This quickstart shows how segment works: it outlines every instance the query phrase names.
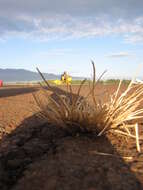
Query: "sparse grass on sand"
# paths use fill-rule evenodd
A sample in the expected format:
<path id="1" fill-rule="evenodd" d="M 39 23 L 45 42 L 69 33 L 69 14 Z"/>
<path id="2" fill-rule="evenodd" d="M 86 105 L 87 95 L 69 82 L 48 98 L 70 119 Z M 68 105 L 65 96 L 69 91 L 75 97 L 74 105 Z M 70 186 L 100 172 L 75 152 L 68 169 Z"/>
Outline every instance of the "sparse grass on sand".
<path id="1" fill-rule="evenodd" d="M 81 97 L 80 93 L 83 86 L 86 81 L 87 80 L 83 80 L 79 87 L 77 94 L 73 94 L 72 90 L 72 86 L 69 86 L 69 91 L 66 95 L 62 96 L 48 83 L 38 68 L 39 75 L 40 74 L 44 81 L 46 86 L 41 85 L 41 89 L 45 98 L 43 102 L 35 93 L 34 97 L 40 109 L 39 116 L 46 120 L 47 122 L 58 126 L 66 130 L 73 135 L 79 133 L 93 133 L 97 136 L 101 136 L 110 131 L 110 132 L 115 133 L 136 139 L 137 150 L 140 151 L 139 140 L 141 139 L 138 134 L 138 125 L 143 117 L 143 108 L 141 103 L 143 100 L 143 85 L 141 84 L 134 85 L 132 81 L 129 84 L 126 90 L 121 94 L 119 94 L 122 82 L 121 80 L 117 89 L 113 95 L 111 95 L 109 102 L 101 103 L 96 99 L 96 86 L 102 76 L 96 81 L 95 66 L 92 61 L 93 71 L 93 80 L 91 85 L 89 86 L 90 90 L 89 94 L 85 97 Z M 47 88 L 52 91 L 55 95 L 55 97 L 48 96 L 47 92 Z M 91 96 L 94 104 L 90 105 L 88 100 L 89 96 Z"/>

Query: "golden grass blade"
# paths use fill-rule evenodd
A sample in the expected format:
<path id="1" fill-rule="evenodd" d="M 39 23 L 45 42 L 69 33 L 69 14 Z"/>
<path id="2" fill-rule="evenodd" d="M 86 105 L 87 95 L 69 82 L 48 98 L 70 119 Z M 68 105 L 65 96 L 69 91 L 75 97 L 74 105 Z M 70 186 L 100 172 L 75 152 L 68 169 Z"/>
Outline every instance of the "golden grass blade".
<path id="1" fill-rule="evenodd" d="M 78 96 L 80 96 L 80 93 L 83 86 L 87 80 L 88 79 L 84 79 L 81 83 L 78 90 L 77 95 Z"/>
<path id="2" fill-rule="evenodd" d="M 111 129 L 111 132 L 115 133 L 126 136 L 136 139 L 136 136 L 135 135 L 129 134 L 120 130 L 114 129 L 113 128 L 113 132 Z M 143 138 L 141 137 L 139 137 L 139 140 L 143 140 Z"/>
<path id="3" fill-rule="evenodd" d="M 130 135 L 131 135 L 131 133 L 128 127 L 123 123 L 123 130 L 124 128 L 126 132 Z"/>
<path id="4" fill-rule="evenodd" d="M 93 70 L 93 74 L 92 85 L 91 89 L 87 95 L 85 96 L 85 100 L 86 99 L 95 92 L 93 92 L 95 89 L 96 84 L 100 81 L 103 76 L 107 71 L 106 69 L 102 74 L 101 74 L 97 80 L 96 82 L 96 74 L 95 65 L 93 61 L 91 59 Z M 95 94 L 94 93 L 94 95 L 95 95 Z M 95 100 L 94 101 L 95 103 Z"/>
<path id="5" fill-rule="evenodd" d="M 36 68 L 38 72 L 47 86 L 49 87 L 50 90 L 51 88 L 51 86 L 50 85 L 43 75 L 38 68 Z"/>
<path id="6" fill-rule="evenodd" d="M 140 152 L 141 152 L 139 140 L 139 136 L 138 127 L 138 123 L 135 124 L 135 129 L 136 139 L 136 143 L 137 151 Z"/>
<path id="7" fill-rule="evenodd" d="M 117 97 L 119 93 L 120 87 L 121 89 L 122 80 L 120 80 L 117 90 L 115 94 L 115 95 L 114 99 L 112 103 L 114 106 L 114 104 L 116 101 Z"/>
<path id="8" fill-rule="evenodd" d="M 87 80 L 88 79 L 84 79 L 81 83 L 75 96 L 73 94 L 71 90 L 72 102 L 72 109 L 74 109 L 74 108 L 80 100 L 81 98 L 80 93 L 82 88 L 84 84 Z M 73 96 L 74 96 L 74 97 L 73 98 Z"/>
<path id="9" fill-rule="evenodd" d="M 103 156 L 107 156 L 120 158 L 121 156 L 116 155 L 108 153 L 106 153 L 95 151 L 89 151 L 90 154 L 94 154 Z M 134 158 L 131 156 L 123 156 L 122 158 L 124 159 L 131 160 Z"/>
<path id="10" fill-rule="evenodd" d="M 99 82 L 104 75 L 107 71 L 106 69 L 99 77 L 96 82 Z"/>

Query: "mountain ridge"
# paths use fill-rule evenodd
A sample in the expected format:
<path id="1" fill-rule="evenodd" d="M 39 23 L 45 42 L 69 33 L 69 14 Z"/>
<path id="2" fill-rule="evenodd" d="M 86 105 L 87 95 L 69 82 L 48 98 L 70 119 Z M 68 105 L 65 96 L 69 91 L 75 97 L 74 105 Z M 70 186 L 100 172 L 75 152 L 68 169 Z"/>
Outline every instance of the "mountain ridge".
<path id="1" fill-rule="evenodd" d="M 37 81 L 42 80 L 41 77 L 38 72 L 31 71 L 26 69 L 9 69 L 11 68 L 1 69 L 0 67 L 0 80 L 3 80 L 5 82 L 24 82 Z M 47 80 L 51 80 L 60 79 L 60 75 L 58 75 L 51 73 L 43 73 L 43 74 Z M 81 80 L 84 78 L 82 77 L 73 77 L 74 80 Z"/>

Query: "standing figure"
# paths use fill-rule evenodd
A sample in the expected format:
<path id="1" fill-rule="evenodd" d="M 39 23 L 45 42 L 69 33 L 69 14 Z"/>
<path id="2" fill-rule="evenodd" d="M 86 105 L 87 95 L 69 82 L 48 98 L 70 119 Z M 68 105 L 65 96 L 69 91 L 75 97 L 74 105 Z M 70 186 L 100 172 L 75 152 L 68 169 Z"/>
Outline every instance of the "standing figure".
<path id="1" fill-rule="evenodd" d="M 66 71 L 61 75 L 61 80 L 64 82 L 66 82 L 68 77 L 68 75 Z"/>
<path id="2" fill-rule="evenodd" d="M 61 80 L 62 82 L 67 84 L 67 85 L 71 84 L 72 78 L 68 75 L 66 71 L 61 75 Z"/>

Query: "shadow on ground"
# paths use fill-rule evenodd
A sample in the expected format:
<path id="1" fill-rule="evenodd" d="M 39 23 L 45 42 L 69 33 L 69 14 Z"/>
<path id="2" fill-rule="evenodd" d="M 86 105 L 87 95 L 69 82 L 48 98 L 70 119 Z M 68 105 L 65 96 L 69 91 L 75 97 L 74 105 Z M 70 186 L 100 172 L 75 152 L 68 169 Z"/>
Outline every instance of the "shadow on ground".
<path id="1" fill-rule="evenodd" d="M 116 150 L 111 144 L 108 138 L 104 137 L 98 137 L 82 135 L 74 136 L 70 136 L 63 130 L 53 125 L 53 126 L 46 123 L 42 123 L 34 116 L 27 119 L 22 123 L 20 127 L 7 136 L 1 141 L 0 150 L 0 189 L 3 190 L 11 189 L 16 190 L 32 190 L 30 189 L 39 190 L 52 190 L 56 189 L 60 190 L 80 190 L 78 189 L 87 190 L 120 190 L 124 190 L 128 189 L 133 190 L 138 190 L 142 189 L 141 185 L 134 174 L 130 171 L 129 167 L 120 156 Z M 94 151 L 109 153 L 116 155 L 115 157 L 97 155 L 91 152 Z"/>
<path id="2" fill-rule="evenodd" d="M 0 98 L 3 97 L 16 96 L 17 95 L 30 93 L 35 92 L 39 89 L 35 87 L 16 87 L 14 88 L 8 87 L 4 88 L 0 88 Z"/>
<path id="3" fill-rule="evenodd" d="M 143 188 L 135 175 L 121 157 L 118 152 L 106 136 L 96 137 L 91 134 L 83 135 L 78 134 L 74 136 L 72 136 L 62 129 L 57 126 L 45 123 L 37 118 L 35 114 L 33 116 L 24 120 L 19 127 L 10 134 L 4 137 L 3 138 L 0 145 L 0 190 L 32 190 L 30 189 L 38 190 L 80 190 L 78 189 L 87 190 L 141 190 Z M 106 156 L 94 154 L 95 151 L 114 154 L 116 156 Z M 51 96 L 55 96 L 54 92 Z"/>

